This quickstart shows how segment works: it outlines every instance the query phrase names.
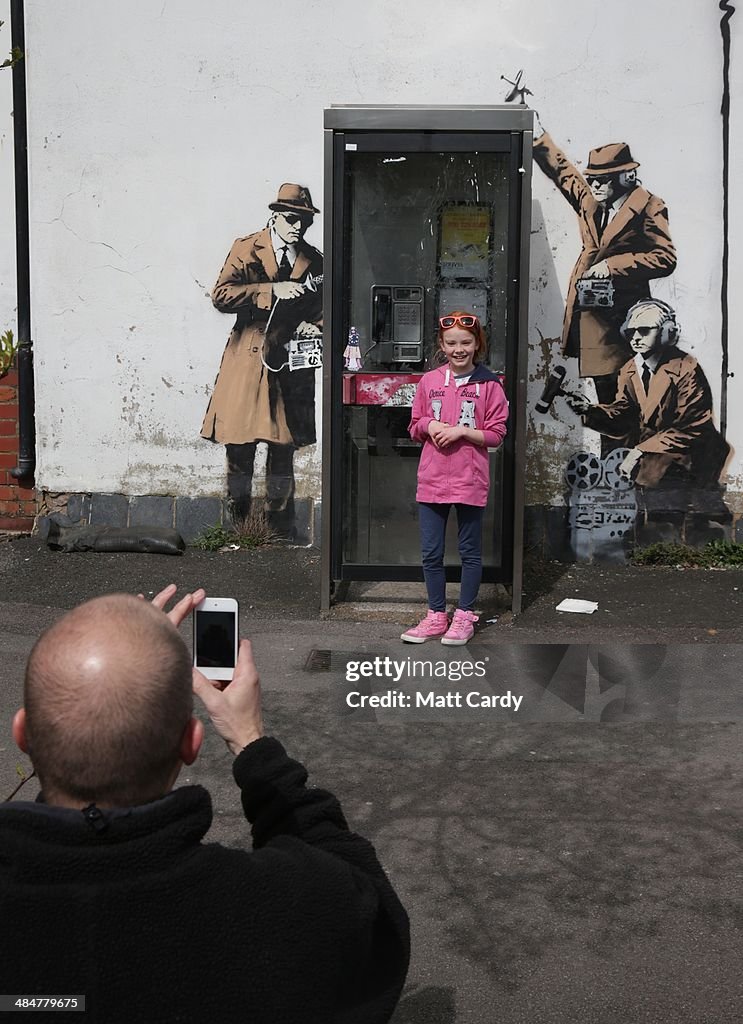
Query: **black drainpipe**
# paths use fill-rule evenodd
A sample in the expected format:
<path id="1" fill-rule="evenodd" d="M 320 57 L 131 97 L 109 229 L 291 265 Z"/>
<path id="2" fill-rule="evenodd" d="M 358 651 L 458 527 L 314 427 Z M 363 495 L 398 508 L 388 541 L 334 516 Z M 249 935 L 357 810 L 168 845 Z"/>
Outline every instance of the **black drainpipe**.
<path id="1" fill-rule="evenodd" d="M 11 0 L 11 27 L 12 47 L 21 51 L 23 56 L 12 68 L 15 173 L 15 194 L 18 344 L 17 354 L 19 409 L 19 465 L 10 472 L 15 479 L 33 477 L 36 463 L 35 444 L 35 418 L 33 352 L 31 334 L 30 310 L 29 223 L 25 60 L 24 0 Z"/>
<path id="2" fill-rule="evenodd" d="M 731 32 L 729 22 L 735 13 L 735 9 L 730 0 L 719 0 L 719 8 L 723 15 L 720 24 L 723 48 L 723 85 L 721 111 L 722 118 L 723 166 L 723 236 L 721 298 L 721 341 L 722 353 L 721 370 L 720 429 L 722 436 L 726 437 L 728 410 L 728 378 L 733 375 L 729 373 L 729 306 L 728 302 L 729 280 L 729 179 L 730 157 L 729 149 L 731 104 L 730 75 L 731 41 Z"/>

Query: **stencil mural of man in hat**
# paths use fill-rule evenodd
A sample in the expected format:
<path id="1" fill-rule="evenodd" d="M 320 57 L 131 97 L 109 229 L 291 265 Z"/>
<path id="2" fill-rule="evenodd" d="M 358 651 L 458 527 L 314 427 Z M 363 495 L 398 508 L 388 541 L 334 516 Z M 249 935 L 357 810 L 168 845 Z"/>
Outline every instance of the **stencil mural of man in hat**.
<path id="1" fill-rule="evenodd" d="M 587 166 L 583 174 L 572 164 L 546 131 L 534 140 L 533 154 L 535 162 L 558 187 L 578 215 L 582 249 L 573 269 L 568 289 L 562 335 L 563 355 L 578 357 L 580 377 L 594 377 L 599 403 L 614 401 L 616 391 L 616 373 L 634 355 L 620 330 L 629 308 L 641 299 L 650 297 L 649 281 L 672 274 L 676 266 L 676 252 L 669 232 L 668 215 L 664 201 L 642 187 L 636 175 L 638 165 L 626 143 L 607 144 L 591 150 Z"/>
<path id="2" fill-rule="evenodd" d="M 253 468 L 258 442 L 267 445 L 265 510 L 269 524 L 280 538 L 294 539 L 294 451 L 315 442 L 315 370 L 309 369 L 289 370 L 289 339 L 321 337 L 322 330 L 322 285 L 323 261 L 321 252 L 303 240 L 318 211 L 313 205 L 309 189 L 294 183 L 281 184 L 276 201 L 269 204 L 271 215 L 266 228 L 234 242 L 211 295 L 218 311 L 235 315 L 236 319 L 224 353 L 200 436 L 226 446 L 228 465 L 228 489 L 235 519 L 245 519 L 251 511 Z"/>

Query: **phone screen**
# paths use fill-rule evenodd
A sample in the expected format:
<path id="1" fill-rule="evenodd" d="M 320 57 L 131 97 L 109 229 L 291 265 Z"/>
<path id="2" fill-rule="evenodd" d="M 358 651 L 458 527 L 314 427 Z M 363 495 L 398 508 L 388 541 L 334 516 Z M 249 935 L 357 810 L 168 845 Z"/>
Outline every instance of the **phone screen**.
<path id="1" fill-rule="evenodd" d="M 219 611 L 196 611 L 195 616 L 196 652 L 195 663 L 197 667 L 208 668 L 235 667 L 235 642 L 236 616 L 233 612 Z"/>

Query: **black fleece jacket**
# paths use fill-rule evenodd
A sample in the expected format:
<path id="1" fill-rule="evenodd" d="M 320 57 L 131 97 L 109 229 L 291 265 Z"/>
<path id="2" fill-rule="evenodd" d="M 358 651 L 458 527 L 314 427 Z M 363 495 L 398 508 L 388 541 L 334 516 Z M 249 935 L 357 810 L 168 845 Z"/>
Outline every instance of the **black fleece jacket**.
<path id="1" fill-rule="evenodd" d="M 135 808 L 105 812 L 95 828 L 81 812 L 22 802 L 0 806 L 0 993 L 86 995 L 86 1021 L 97 1024 L 185 1022 L 196 1024 L 361 1024 L 388 1021 L 399 996 L 409 963 L 409 921 L 369 842 L 349 831 L 337 799 L 325 790 L 306 788 L 307 771 L 274 738 L 263 738 L 244 748 L 232 768 L 253 833 L 253 852 L 201 842 L 213 819 L 209 794 L 200 786 L 181 787 L 158 801 Z M 52 1016 L 23 1014 L 26 1021 Z"/>

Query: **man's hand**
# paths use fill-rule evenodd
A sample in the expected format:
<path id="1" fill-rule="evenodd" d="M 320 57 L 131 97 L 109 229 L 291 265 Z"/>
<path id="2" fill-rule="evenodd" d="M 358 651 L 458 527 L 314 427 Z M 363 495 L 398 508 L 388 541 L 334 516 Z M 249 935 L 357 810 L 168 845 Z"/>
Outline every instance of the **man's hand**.
<path id="1" fill-rule="evenodd" d="M 177 629 L 193 610 L 206 596 L 205 590 L 200 588 L 193 592 L 185 595 L 166 615 Z M 176 584 L 170 584 L 153 598 L 151 603 L 157 608 L 164 611 L 168 602 L 175 595 L 177 588 Z M 138 594 L 140 598 L 144 599 L 144 594 Z"/>
<path id="2" fill-rule="evenodd" d="M 608 264 L 605 259 L 594 265 L 584 272 L 583 277 L 595 279 L 605 279 L 610 277 L 611 273 Z"/>
<path id="3" fill-rule="evenodd" d="M 306 339 L 322 337 L 322 331 L 317 325 L 307 321 L 301 321 L 294 332 L 295 336 L 301 339 Z"/>
<path id="4" fill-rule="evenodd" d="M 281 281 L 272 284 L 274 298 L 282 300 L 298 298 L 304 294 L 306 290 L 306 286 L 300 282 L 290 281 Z"/>
<path id="5" fill-rule="evenodd" d="M 193 669 L 193 690 L 202 702 L 216 730 L 225 741 L 231 752 L 236 756 L 248 745 L 264 735 L 261 706 L 261 693 L 259 676 L 254 662 L 251 641 L 241 640 L 237 662 L 231 683 L 208 680 L 198 669 Z"/>
<path id="6" fill-rule="evenodd" d="M 627 455 L 618 468 L 620 476 L 627 480 L 631 480 L 635 474 L 638 464 L 644 453 L 640 448 L 632 448 Z"/>

